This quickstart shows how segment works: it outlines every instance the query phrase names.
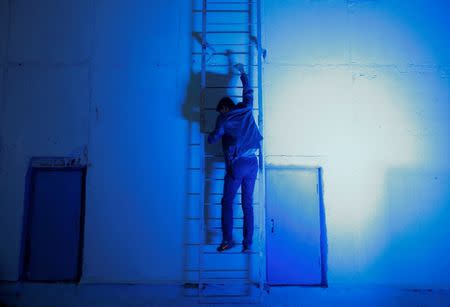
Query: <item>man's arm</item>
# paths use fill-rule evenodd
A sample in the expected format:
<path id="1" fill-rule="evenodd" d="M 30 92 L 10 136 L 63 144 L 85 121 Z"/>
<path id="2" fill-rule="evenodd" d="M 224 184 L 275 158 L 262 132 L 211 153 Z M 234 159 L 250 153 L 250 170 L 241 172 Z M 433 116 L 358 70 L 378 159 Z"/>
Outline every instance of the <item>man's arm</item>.
<path id="1" fill-rule="evenodd" d="M 238 69 L 241 74 L 240 78 L 242 83 L 243 88 L 243 92 L 242 96 L 243 100 L 242 103 L 246 106 L 244 107 L 248 107 L 252 108 L 253 106 L 253 90 L 250 86 L 248 81 L 248 77 L 246 73 L 245 72 L 243 64 L 240 63 L 235 65 L 236 69 Z"/>
<path id="2" fill-rule="evenodd" d="M 221 116 L 218 116 L 216 120 L 216 122 L 215 129 L 211 132 L 209 134 L 207 140 L 209 144 L 213 144 L 217 142 L 224 134 L 225 130 L 224 132 L 223 122 L 221 118 Z"/>

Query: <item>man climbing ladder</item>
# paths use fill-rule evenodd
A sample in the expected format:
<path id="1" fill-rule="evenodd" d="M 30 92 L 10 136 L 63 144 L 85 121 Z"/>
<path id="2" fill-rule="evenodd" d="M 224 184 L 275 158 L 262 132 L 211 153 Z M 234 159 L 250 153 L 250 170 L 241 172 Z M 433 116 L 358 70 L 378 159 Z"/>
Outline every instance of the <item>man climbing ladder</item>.
<path id="1" fill-rule="evenodd" d="M 230 97 L 223 97 L 217 105 L 216 111 L 220 113 L 217 117 L 215 128 L 208 136 L 208 143 L 215 143 L 222 137 L 222 146 L 225 160 L 226 172 L 224 180 L 221 215 L 222 241 L 217 250 L 221 252 L 233 247 L 235 243 L 232 236 L 233 224 L 233 202 L 238 189 L 241 187 L 241 199 L 244 218 L 243 229 L 243 233 L 242 252 L 250 252 L 252 243 L 254 223 L 253 208 L 253 194 L 255 182 L 258 171 L 258 164 L 257 153 L 260 148 L 260 144 L 262 137 L 260 132 L 255 122 L 252 111 L 253 107 L 253 91 L 248 83 L 248 77 L 242 64 L 236 64 L 234 67 L 239 71 L 243 87 L 242 102 L 235 104 Z"/>

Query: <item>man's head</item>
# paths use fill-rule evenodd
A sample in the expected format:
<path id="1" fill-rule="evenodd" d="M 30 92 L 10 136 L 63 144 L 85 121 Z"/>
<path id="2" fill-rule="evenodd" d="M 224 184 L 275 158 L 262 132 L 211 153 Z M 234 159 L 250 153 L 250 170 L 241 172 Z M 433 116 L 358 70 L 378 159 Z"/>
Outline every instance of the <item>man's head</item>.
<path id="1" fill-rule="evenodd" d="M 233 101 L 230 97 L 226 96 L 222 98 L 217 105 L 216 110 L 218 112 L 222 114 L 224 114 L 235 108 L 235 105 Z"/>

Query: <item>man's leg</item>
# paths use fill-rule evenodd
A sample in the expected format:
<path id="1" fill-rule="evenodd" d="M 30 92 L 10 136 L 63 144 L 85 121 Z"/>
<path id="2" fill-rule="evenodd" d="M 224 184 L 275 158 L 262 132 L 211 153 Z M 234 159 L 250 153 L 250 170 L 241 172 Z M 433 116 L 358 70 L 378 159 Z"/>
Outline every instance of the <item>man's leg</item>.
<path id="1" fill-rule="evenodd" d="M 247 171 L 245 176 L 242 181 L 242 206 L 244 218 L 243 233 L 243 246 L 244 250 L 248 249 L 252 245 L 252 241 L 254 228 L 253 199 L 254 188 L 258 170 L 258 164 L 256 156 L 255 158 L 248 159 L 246 167 L 247 167 Z"/>
<path id="2" fill-rule="evenodd" d="M 222 200 L 221 219 L 222 232 L 223 238 L 223 242 L 232 242 L 233 217 L 233 202 L 237 191 L 239 187 L 241 182 L 241 178 L 234 178 L 230 172 L 227 172 L 224 181 L 224 187 Z"/>

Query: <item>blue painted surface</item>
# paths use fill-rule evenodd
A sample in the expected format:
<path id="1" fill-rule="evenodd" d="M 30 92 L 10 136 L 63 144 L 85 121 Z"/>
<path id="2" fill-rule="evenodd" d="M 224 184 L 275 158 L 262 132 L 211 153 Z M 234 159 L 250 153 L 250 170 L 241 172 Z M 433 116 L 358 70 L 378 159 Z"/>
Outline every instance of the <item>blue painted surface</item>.
<path id="1" fill-rule="evenodd" d="M 322 285 L 322 269 L 326 269 L 322 265 L 322 244 L 321 229 L 323 221 L 321 221 L 319 185 L 319 176 L 318 169 L 287 168 L 266 168 L 266 243 L 267 265 L 267 282 L 271 285 Z"/>
<path id="2" fill-rule="evenodd" d="M 0 279 L 13 280 L 18 278 L 25 176 L 30 156 L 55 155 L 82 155 L 86 148 L 90 163 L 88 171 L 84 280 L 111 282 L 182 282 L 185 253 L 183 242 L 187 232 L 184 219 L 195 198 L 187 196 L 187 191 L 197 189 L 186 167 L 199 165 L 194 151 L 188 156 L 188 142 L 198 142 L 198 64 L 198 57 L 190 57 L 190 52 L 200 44 L 191 43 L 193 23 L 198 28 L 199 20 L 191 20 L 191 3 L 187 1 L 72 1 L 62 2 L 47 0 L 38 2 L 19 0 L 0 2 L 1 93 L 0 210 Z M 448 213 L 450 167 L 449 40 L 448 1 L 344 1 L 286 1 L 264 0 L 263 33 L 268 56 L 264 67 L 265 139 L 267 161 L 273 164 L 322 166 L 328 238 L 328 278 L 330 284 L 378 284 L 425 288 L 450 288 L 450 270 L 443 256 L 450 252 Z M 238 82 L 219 67 L 214 73 L 218 81 Z M 215 58 L 219 64 L 227 60 Z"/>
<path id="3" fill-rule="evenodd" d="M 33 189 L 29 215 L 27 254 L 25 279 L 33 281 L 75 281 L 79 278 L 80 248 L 82 218 L 81 214 L 82 210 L 83 173 L 79 170 L 70 171 L 52 170 L 35 170 L 33 178 Z"/>
<path id="4" fill-rule="evenodd" d="M 272 1 L 264 1 L 264 48 L 268 49 L 267 63 L 264 68 L 265 86 L 265 137 L 266 161 L 271 165 L 306 165 L 323 167 L 324 199 L 329 247 L 328 252 L 328 283 L 403 285 L 417 287 L 450 287 L 449 266 L 440 257 L 450 251 L 448 240 L 439 239 L 449 232 L 447 204 L 449 203 L 450 157 L 450 102 L 449 71 L 450 22 L 446 16 L 450 6 L 447 1 L 434 1 L 432 5 L 424 1 Z"/>
<path id="5" fill-rule="evenodd" d="M 129 285 L 107 284 L 83 285 L 51 284 L 31 284 L 19 285 L 13 284 L 0 284 L 0 300 L 6 304 L 20 307 L 35 306 L 63 307 L 76 306 L 109 306 L 116 307 L 123 306 L 136 307 L 144 305 L 149 306 L 178 306 L 182 307 L 199 306 L 236 306 L 236 304 L 227 304 L 225 300 L 221 301 L 217 299 L 215 304 L 206 304 L 195 297 L 183 297 L 183 290 L 181 286 L 167 285 Z M 272 287 L 269 293 L 265 293 L 259 303 L 248 304 L 244 302 L 239 302 L 238 306 L 271 306 L 275 307 L 282 306 L 286 307 L 309 306 L 349 306 L 353 307 L 366 306 L 374 307 L 383 306 L 397 306 L 401 307 L 420 306 L 450 306 L 450 290 L 431 290 L 405 289 L 375 286 L 369 287 L 358 286 L 352 287 L 336 286 L 331 288 L 303 287 Z"/>

